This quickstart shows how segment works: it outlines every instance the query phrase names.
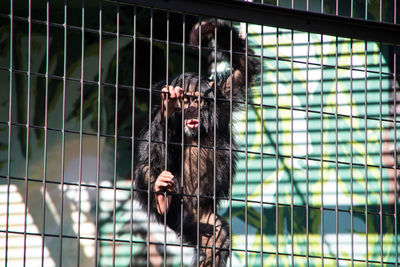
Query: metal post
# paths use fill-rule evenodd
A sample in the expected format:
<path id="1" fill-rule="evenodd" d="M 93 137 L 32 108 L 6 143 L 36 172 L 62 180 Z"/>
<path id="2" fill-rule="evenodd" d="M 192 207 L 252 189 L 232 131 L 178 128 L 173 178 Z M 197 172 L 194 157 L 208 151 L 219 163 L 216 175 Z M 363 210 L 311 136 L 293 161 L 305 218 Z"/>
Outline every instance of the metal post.
<path id="1" fill-rule="evenodd" d="M 43 194 L 42 211 L 43 209 L 42 218 L 42 231 L 41 236 L 42 240 L 41 255 L 41 266 L 43 267 L 44 265 L 45 236 L 46 229 L 45 228 L 46 222 L 45 217 L 46 219 L 46 195 L 47 189 L 46 185 L 47 181 L 47 152 L 48 130 L 48 103 L 49 81 L 49 39 L 49 35 L 50 29 L 49 24 L 50 20 L 49 16 L 50 16 L 49 6 L 50 4 L 48 0 L 46 2 L 46 14 L 47 12 L 46 20 L 47 18 L 46 25 L 46 57 L 45 90 L 45 108 L 44 143 L 43 167 Z"/>
<path id="2" fill-rule="evenodd" d="M 60 219 L 59 245 L 59 261 L 60 267 L 62 266 L 63 254 L 63 236 L 64 204 L 64 191 L 65 157 L 65 132 L 66 124 L 65 126 L 66 117 L 65 112 L 66 114 L 66 98 L 67 64 L 67 40 L 68 34 L 67 27 L 68 23 L 67 18 L 67 14 L 68 9 L 67 4 L 67 0 L 65 0 L 64 3 L 64 44 L 63 51 L 64 49 L 63 66 L 63 79 L 62 77 L 63 85 L 63 93 L 62 102 L 63 100 L 62 109 L 62 126 L 61 133 L 62 131 L 61 158 L 61 194 L 60 198 L 61 202 Z"/>
<path id="3" fill-rule="evenodd" d="M 6 218 L 5 237 L 5 267 L 7 267 L 8 263 L 9 238 L 9 229 L 10 195 L 11 171 L 11 144 L 12 136 L 11 138 L 12 132 L 12 113 L 13 93 L 14 57 L 13 59 L 14 47 L 13 39 L 14 37 L 14 32 L 13 28 L 14 24 L 14 13 L 13 0 L 10 0 L 10 60 L 9 65 L 10 63 L 9 72 L 9 93 L 8 130 L 8 143 L 7 158 L 8 156 L 7 165 L 7 185 L 6 208 Z"/>
<path id="4" fill-rule="evenodd" d="M 79 142 L 79 171 L 78 176 L 79 174 L 78 189 L 78 220 L 77 243 L 77 266 L 80 267 L 80 241 L 81 235 L 80 237 L 81 219 L 81 203 L 82 179 L 83 143 L 83 109 L 84 87 L 84 80 L 85 46 L 85 2 L 86 1 L 82 0 L 82 11 L 81 9 L 82 15 L 81 36 L 82 40 L 81 41 L 81 71 L 80 76 L 81 74 L 80 81 L 80 119 Z"/>
<path id="5" fill-rule="evenodd" d="M 112 266 L 115 267 L 116 249 L 116 209 L 117 201 L 116 196 L 117 192 L 117 171 L 118 163 L 117 159 L 118 147 L 118 109 L 119 87 L 119 55 L 120 33 L 120 6 L 117 2 L 116 33 L 116 61 L 115 94 L 115 117 L 114 140 L 114 157 L 113 188 L 113 224 L 112 245 L 113 249 L 112 254 L 113 257 L 112 262 Z"/>
<path id="6" fill-rule="evenodd" d="M 100 200 L 100 167 L 101 161 L 100 152 L 101 154 L 100 147 L 100 143 L 101 121 L 101 102 L 102 76 L 102 53 L 103 49 L 102 45 L 103 37 L 102 39 L 103 33 L 102 34 L 103 28 L 102 29 L 103 20 L 103 1 L 99 0 L 99 32 L 98 30 L 99 38 L 99 51 L 98 55 L 99 59 L 98 64 L 99 64 L 98 69 L 98 95 L 97 102 L 98 100 L 97 113 L 97 151 L 96 160 L 97 164 L 96 169 L 96 201 L 95 224 L 95 232 L 96 230 L 95 237 L 95 266 L 98 266 L 99 262 L 100 252 L 99 253 L 100 248 L 99 235 L 99 222 Z"/>
<path id="7" fill-rule="evenodd" d="M 134 8 L 134 12 L 133 17 L 134 15 L 133 42 L 133 60 L 132 64 L 133 68 L 132 79 L 132 122 L 131 143 L 132 141 L 131 150 L 131 161 L 132 159 L 131 168 L 131 181 L 130 204 L 130 210 L 131 214 L 130 219 L 130 238 L 129 247 L 130 245 L 129 254 L 130 258 L 129 262 L 129 266 L 132 267 L 133 259 L 133 255 L 132 250 L 133 244 L 132 239 L 133 241 L 133 206 L 134 194 L 133 190 L 134 186 L 134 170 L 135 164 L 134 160 L 135 150 L 135 110 L 136 104 L 135 106 L 136 100 L 136 46 L 137 34 L 136 30 L 137 22 L 137 10 L 135 5 Z"/>
<path id="8" fill-rule="evenodd" d="M 153 9 L 150 9 L 150 55 L 149 59 L 150 61 L 149 66 L 150 64 L 149 77 L 150 75 L 149 84 L 149 110 L 148 115 L 149 125 L 148 148 L 148 156 L 149 160 L 148 165 L 149 172 L 148 185 L 148 194 L 147 223 L 147 266 L 150 266 L 150 235 L 151 231 L 150 226 L 150 202 L 152 191 L 150 180 L 151 174 L 151 141 L 152 143 L 151 137 L 152 133 L 151 128 L 151 123 L 152 117 L 151 119 L 152 101 L 152 69 L 153 53 Z"/>
<path id="9" fill-rule="evenodd" d="M 28 24 L 29 22 L 28 29 L 28 83 L 27 102 L 26 125 L 26 144 L 25 155 L 26 159 L 25 166 L 25 196 L 24 204 L 26 208 L 28 205 L 28 189 L 29 181 L 28 183 L 29 177 L 29 151 L 30 129 L 30 112 L 31 80 L 31 56 L 32 34 L 32 5 L 31 0 L 29 0 L 29 7 Z M 26 267 L 26 254 L 27 222 L 27 215 L 28 211 L 25 208 L 24 221 L 24 234 L 23 257 L 23 266 Z"/>
<path id="10" fill-rule="evenodd" d="M 184 121 L 185 107 L 183 100 L 181 111 L 181 160 L 181 177 L 180 186 L 181 184 L 180 192 L 180 196 L 182 200 L 185 193 L 184 188 L 185 188 L 184 183 L 185 179 L 184 178 L 184 166 L 185 156 L 184 129 L 185 125 Z M 182 14 L 182 51 L 182 88 L 185 89 L 185 58 L 186 46 L 185 42 L 186 34 L 185 36 L 186 24 L 186 15 Z M 183 241 L 181 237 L 180 242 L 180 262 L 181 262 L 180 266 L 183 267 Z M 183 201 L 181 201 L 180 207 L 181 211 L 180 217 L 180 221 L 183 222 L 184 214 L 184 208 Z M 183 236 L 183 227 L 181 227 L 180 232 L 180 236 Z"/>
<path id="11" fill-rule="evenodd" d="M 276 115 L 276 141 L 275 146 L 276 176 L 276 193 L 275 191 L 276 197 L 275 203 L 276 209 L 275 213 L 276 237 L 276 266 L 279 266 L 279 169 L 280 171 L 279 162 L 279 27 L 276 30 L 276 59 L 275 57 L 276 65 L 276 109 L 275 107 Z"/>

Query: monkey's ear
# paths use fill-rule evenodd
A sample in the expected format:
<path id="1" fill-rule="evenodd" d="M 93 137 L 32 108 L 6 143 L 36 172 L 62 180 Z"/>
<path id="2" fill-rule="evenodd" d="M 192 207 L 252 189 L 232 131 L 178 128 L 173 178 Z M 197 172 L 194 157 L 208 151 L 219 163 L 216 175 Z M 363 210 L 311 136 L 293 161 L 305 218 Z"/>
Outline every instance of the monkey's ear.
<path id="1" fill-rule="evenodd" d="M 245 95 L 245 90 L 246 90 L 245 86 L 244 77 L 241 71 L 237 70 L 235 70 L 223 83 L 220 88 L 221 93 L 225 98 L 230 99 L 231 91 L 232 89 L 232 98 L 237 100 L 239 99 L 243 99 Z"/>

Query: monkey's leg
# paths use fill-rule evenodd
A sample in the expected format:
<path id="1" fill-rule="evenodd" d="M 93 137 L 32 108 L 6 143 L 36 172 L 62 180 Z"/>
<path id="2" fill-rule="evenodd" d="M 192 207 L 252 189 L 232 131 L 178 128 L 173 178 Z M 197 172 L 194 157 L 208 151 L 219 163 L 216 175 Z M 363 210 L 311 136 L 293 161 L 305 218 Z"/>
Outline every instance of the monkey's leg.
<path id="1" fill-rule="evenodd" d="M 204 215 L 200 218 L 200 239 L 201 243 L 200 256 L 200 266 L 204 267 L 207 266 L 214 266 L 221 267 L 226 265 L 227 258 L 229 254 L 229 248 L 230 244 L 229 237 L 229 229 L 227 224 L 224 219 L 213 213 L 209 213 Z M 213 231 L 214 219 L 215 221 L 215 238 L 213 234 L 214 230 Z M 213 250 L 215 247 L 215 259 Z"/>

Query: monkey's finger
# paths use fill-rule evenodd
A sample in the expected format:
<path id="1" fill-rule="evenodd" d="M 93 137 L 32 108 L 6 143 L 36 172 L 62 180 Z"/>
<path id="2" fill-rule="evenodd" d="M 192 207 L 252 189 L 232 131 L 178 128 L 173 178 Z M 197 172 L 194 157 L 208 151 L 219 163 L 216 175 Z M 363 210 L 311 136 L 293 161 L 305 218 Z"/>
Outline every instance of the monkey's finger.
<path id="1" fill-rule="evenodd" d="M 173 179 L 175 177 L 171 174 L 164 174 L 161 176 L 165 177 L 169 179 Z"/>
<path id="2" fill-rule="evenodd" d="M 163 87 L 161 91 L 162 92 L 162 96 L 165 97 L 166 93 L 169 93 L 168 89 L 165 87 Z"/>
<path id="3" fill-rule="evenodd" d="M 167 188 L 167 186 L 157 185 L 159 186 L 155 186 L 154 189 L 155 192 L 165 192 Z"/>
<path id="4" fill-rule="evenodd" d="M 166 170 L 162 172 L 161 175 L 166 176 L 174 177 L 172 173 L 168 171 L 167 172 Z"/>
<path id="5" fill-rule="evenodd" d="M 171 98 L 176 98 L 176 93 L 173 86 L 169 86 L 168 89 L 169 89 L 170 97 Z"/>
<path id="6" fill-rule="evenodd" d="M 173 183 L 174 183 L 174 179 L 171 177 L 160 176 L 158 180 L 162 182 Z"/>
<path id="7" fill-rule="evenodd" d="M 162 187 L 168 187 L 169 185 L 169 183 L 165 182 L 161 182 L 160 185 Z"/>
<path id="8" fill-rule="evenodd" d="M 165 181 L 161 181 L 168 184 L 168 186 L 174 186 L 175 184 L 176 183 L 172 180 L 163 180 Z"/>
<path id="9" fill-rule="evenodd" d="M 183 89 L 181 87 L 177 86 L 176 85 L 175 90 L 177 98 L 182 98 L 183 94 Z"/>
<path id="10" fill-rule="evenodd" d="M 161 91 L 161 93 L 163 101 L 164 102 L 166 98 L 166 96 L 169 92 L 167 88 L 165 87 L 163 87 Z"/>
<path id="11" fill-rule="evenodd" d="M 157 182 L 155 184 L 156 189 L 158 187 L 165 187 L 170 185 L 170 182 L 161 180 L 157 180 Z"/>
<path id="12" fill-rule="evenodd" d="M 161 176 L 159 177 L 158 177 L 157 181 L 163 182 L 174 183 L 174 178 L 172 177 Z"/>

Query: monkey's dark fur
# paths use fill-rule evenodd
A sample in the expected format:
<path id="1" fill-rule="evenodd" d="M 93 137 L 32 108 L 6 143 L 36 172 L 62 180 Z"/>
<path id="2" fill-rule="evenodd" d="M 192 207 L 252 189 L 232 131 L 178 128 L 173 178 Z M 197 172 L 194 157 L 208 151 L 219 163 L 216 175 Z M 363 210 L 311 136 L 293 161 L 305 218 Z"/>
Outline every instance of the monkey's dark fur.
<path id="1" fill-rule="evenodd" d="M 165 151 L 165 120 L 162 109 L 158 108 L 154 111 L 151 126 L 151 139 L 150 154 L 148 142 L 140 142 L 138 148 L 139 154 L 135 176 L 137 191 L 137 197 L 143 208 L 147 210 L 149 201 L 151 214 L 160 222 L 164 223 L 164 215 L 160 215 L 157 211 L 154 189 L 155 182 L 160 173 L 165 170 L 165 159 L 167 155 L 167 169 L 175 176 L 175 183 L 170 206 L 166 216 L 166 224 L 178 234 L 182 233 L 183 241 L 192 245 L 197 245 L 197 231 L 199 225 L 200 266 L 225 266 L 229 251 L 230 241 L 228 224 L 223 218 L 214 213 L 221 200 L 229 197 L 230 173 L 234 178 L 237 158 L 235 153 L 230 154 L 230 123 L 231 119 L 230 108 L 230 99 L 232 94 L 233 104 L 231 109 L 236 110 L 240 107 L 238 102 L 243 102 L 246 91 L 246 68 L 249 86 L 255 75 L 258 62 L 250 49 L 246 50 L 246 40 L 240 37 L 236 30 L 232 28 L 232 47 L 234 52 L 241 52 L 232 56 L 232 74 L 221 75 L 213 82 L 201 77 L 196 73 L 188 73 L 171 78 L 167 86 L 182 87 L 185 95 L 191 95 L 189 102 L 184 109 L 185 118 L 200 118 L 198 125 L 199 129 L 184 129 L 184 145 L 182 141 L 182 114 L 180 109 L 175 111 L 168 120 L 168 152 Z M 217 21 L 217 49 L 230 50 L 231 27 L 222 22 Z M 202 41 L 211 41 L 215 30 L 215 21 L 207 21 L 201 25 Z M 197 26 L 191 31 L 191 44 L 197 45 L 199 41 L 199 27 Z M 192 103 L 198 99 L 194 96 L 197 91 L 201 92 L 201 106 L 199 115 L 196 108 L 192 108 Z M 148 125 L 142 130 L 140 137 L 147 140 L 150 134 Z M 164 80 L 153 87 L 153 91 L 160 91 L 167 85 Z M 214 163 L 214 126 L 216 126 L 216 159 Z M 214 113 L 214 91 L 216 87 L 217 102 L 216 113 Z M 198 149 L 198 133 L 200 133 L 200 153 Z M 232 145 L 233 151 L 237 147 L 232 137 Z M 198 171 L 198 158 L 200 154 L 200 168 Z M 215 244 L 213 234 L 214 224 L 215 222 Z M 183 202 L 183 212 L 181 217 L 181 202 Z M 212 246 L 215 246 L 215 255 L 213 255 Z M 245 52 L 250 55 L 247 59 L 247 66 Z M 230 170 L 230 159 L 232 159 L 232 167 Z M 214 164 L 216 171 L 214 181 Z M 182 159 L 182 145 L 184 153 Z M 148 187 L 150 177 L 150 191 Z M 198 187 L 198 174 L 200 183 Z M 214 207 L 214 194 L 216 198 Z M 197 199 L 199 193 L 199 204 Z"/>

